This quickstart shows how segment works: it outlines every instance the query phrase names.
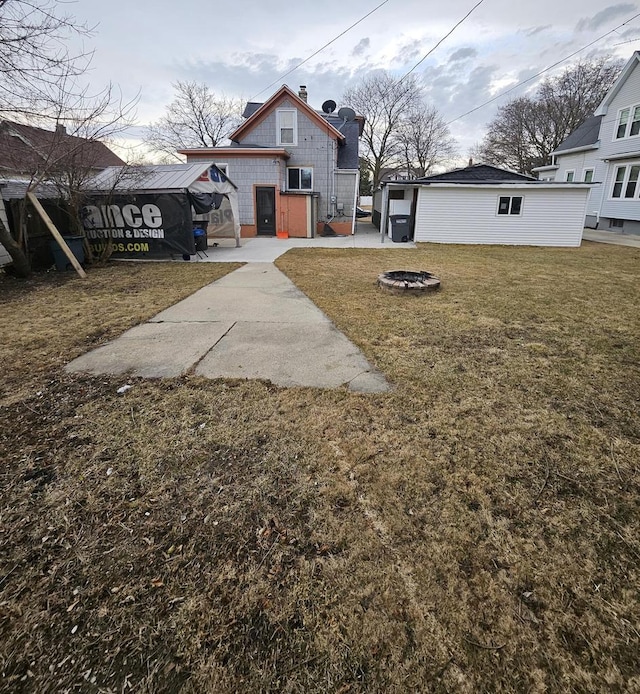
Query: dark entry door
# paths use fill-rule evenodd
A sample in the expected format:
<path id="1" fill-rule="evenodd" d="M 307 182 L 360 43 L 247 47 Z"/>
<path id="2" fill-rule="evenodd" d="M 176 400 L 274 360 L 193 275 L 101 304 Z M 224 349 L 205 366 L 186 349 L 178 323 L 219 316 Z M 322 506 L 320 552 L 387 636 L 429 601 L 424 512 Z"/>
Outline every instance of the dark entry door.
<path id="1" fill-rule="evenodd" d="M 256 187 L 256 206 L 257 234 L 262 235 L 275 235 L 276 229 L 275 204 L 275 188 L 271 187 Z"/>

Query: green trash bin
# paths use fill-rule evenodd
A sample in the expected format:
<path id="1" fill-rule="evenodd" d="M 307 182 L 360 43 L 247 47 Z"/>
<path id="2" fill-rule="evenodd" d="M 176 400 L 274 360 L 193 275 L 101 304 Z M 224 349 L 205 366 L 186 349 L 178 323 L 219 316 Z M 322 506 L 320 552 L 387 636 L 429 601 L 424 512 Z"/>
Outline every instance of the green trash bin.
<path id="1" fill-rule="evenodd" d="M 55 268 L 59 271 L 73 270 L 73 266 L 55 239 L 50 242 L 50 247 L 54 257 Z M 85 259 L 82 236 L 63 236 L 64 240 L 77 260 L 82 265 Z"/>

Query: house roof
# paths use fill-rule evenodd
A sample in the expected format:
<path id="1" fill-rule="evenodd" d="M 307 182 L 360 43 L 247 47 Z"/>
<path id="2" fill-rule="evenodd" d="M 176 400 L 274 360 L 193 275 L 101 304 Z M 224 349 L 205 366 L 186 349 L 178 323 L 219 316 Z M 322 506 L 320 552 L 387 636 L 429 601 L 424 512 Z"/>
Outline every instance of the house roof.
<path id="1" fill-rule="evenodd" d="M 564 140 L 551 154 L 556 154 L 571 150 L 579 149 L 596 145 L 599 140 L 599 136 L 600 128 L 603 116 L 592 116 L 585 121 Z"/>
<path id="2" fill-rule="evenodd" d="M 285 159 L 290 159 L 290 154 L 285 148 L 279 147 L 264 147 L 256 145 L 250 145 L 244 146 L 233 145 L 235 146 L 208 148 L 178 150 L 179 154 L 187 156 L 194 156 L 211 158 L 213 157 L 219 160 L 220 157 L 236 156 L 245 157 L 257 157 L 261 156 L 270 157 L 281 157 Z"/>
<path id="3" fill-rule="evenodd" d="M 328 135 L 341 141 L 345 140 L 343 134 L 321 116 L 293 91 L 286 85 L 282 85 L 282 87 L 264 103 L 259 106 L 245 121 L 245 122 L 230 135 L 230 140 L 237 141 L 249 132 L 265 118 L 269 115 L 274 108 L 282 101 L 287 98 L 293 100 L 297 107 L 307 115 L 317 126 L 326 131 Z M 244 113 L 248 113 L 247 108 Z"/>
<path id="4" fill-rule="evenodd" d="M 217 170 L 219 175 L 223 180 L 227 180 L 236 187 L 215 165 L 213 161 L 200 161 L 195 163 L 125 167 L 120 166 L 106 168 L 91 180 L 89 187 L 95 190 L 152 190 L 185 189 L 197 181 L 202 174 L 213 168 Z"/>
<path id="5" fill-rule="evenodd" d="M 620 90 L 640 60 L 640 51 L 635 51 L 629 60 L 623 68 L 620 74 L 594 113 L 594 115 L 599 116 L 606 115 L 608 107 Z"/>
<path id="6" fill-rule="evenodd" d="M 62 168 L 73 162 L 73 166 L 79 166 L 89 169 L 100 169 L 116 165 L 121 166 L 125 163 L 102 142 L 83 138 L 67 134 L 62 125 L 53 131 L 5 120 L 0 123 L 0 172 L 21 173 L 32 175 L 42 171 L 46 168 Z"/>
<path id="7" fill-rule="evenodd" d="M 439 182 L 458 183 L 497 183 L 527 181 L 537 181 L 537 179 L 509 170 L 485 164 L 477 164 L 443 173 L 417 179 L 410 182 L 415 183 L 435 183 Z"/>

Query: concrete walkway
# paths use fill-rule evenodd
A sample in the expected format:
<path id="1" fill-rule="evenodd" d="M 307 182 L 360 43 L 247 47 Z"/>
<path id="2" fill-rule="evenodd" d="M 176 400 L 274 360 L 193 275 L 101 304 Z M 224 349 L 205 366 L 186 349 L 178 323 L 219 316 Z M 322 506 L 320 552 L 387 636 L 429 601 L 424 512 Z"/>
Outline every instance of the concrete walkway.
<path id="1" fill-rule="evenodd" d="M 66 366 L 67 371 L 100 374 L 128 374 L 147 378 L 174 377 L 190 372 L 209 378 L 251 378 L 268 380 L 277 385 L 334 388 L 345 385 L 353 392 L 377 393 L 389 391 L 389 385 L 381 373 L 372 368 L 363 355 L 293 283 L 271 263 L 250 263 L 229 274 L 162 312 L 149 321 L 126 332 L 120 338 L 78 358 Z"/>
<path id="2" fill-rule="evenodd" d="M 235 248 L 234 240 L 225 238 L 210 238 L 209 243 L 218 243 L 217 247 L 210 246 L 206 255 L 192 257 L 192 261 L 207 262 L 273 262 L 280 256 L 292 248 L 312 248 L 317 247 L 343 249 L 363 248 L 385 250 L 408 250 L 415 249 L 416 245 L 412 242 L 402 243 L 394 243 L 387 237 L 382 244 L 379 231 L 369 222 L 359 221 L 356 228 L 356 234 L 344 236 L 326 237 L 317 236 L 311 239 L 299 238 L 278 239 L 274 237 L 264 237 L 242 238 L 240 248 Z"/>
<path id="3" fill-rule="evenodd" d="M 640 248 L 640 236 L 636 235 L 632 235 L 606 231 L 599 231 L 587 228 L 585 228 L 583 234 L 583 240 L 601 243 L 636 247 Z"/>

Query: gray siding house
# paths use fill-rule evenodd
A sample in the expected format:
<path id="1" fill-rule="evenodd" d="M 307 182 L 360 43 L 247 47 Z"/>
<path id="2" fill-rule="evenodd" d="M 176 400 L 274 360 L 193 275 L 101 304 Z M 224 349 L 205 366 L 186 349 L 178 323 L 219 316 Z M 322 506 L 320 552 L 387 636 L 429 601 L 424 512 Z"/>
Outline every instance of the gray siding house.
<path id="1" fill-rule="evenodd" d="M 243 237 L 281 233 L 297 237 L 312 237 L 322 232 L 327 222 L 336 233 L 345 234 L 353 233 L 359 178 L 358 161 L 358 145 L 363 119 L 344 120 L 336 114 L 319 112 L 308 106 L 306 89 L 302 87 L 298 95 L 284 85 L 264 104 L 248 103 L 244 113 L 246 120 L 230 137 L 232 144 L 226 147 L 180 150 L 189 163 L 201 159 L 213 160 L 238 185 L 240 223 Z"/>
<path id="2" fill-rule="evenodd" d="M 536 168 L 540 179 L 561 182 L 578 182 L 595 183 L 589 196 L 585 221 L 587 227 L 640 235 L 640 52 L 636 51 L 623 69 L 620 75 L 592 116 L 575 130 L 552 154 L 552 165 Z"/>

